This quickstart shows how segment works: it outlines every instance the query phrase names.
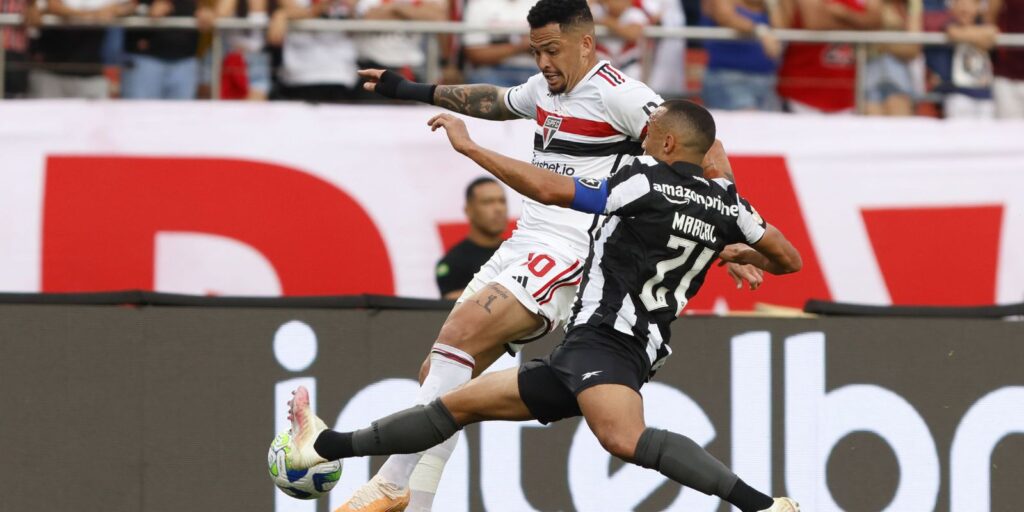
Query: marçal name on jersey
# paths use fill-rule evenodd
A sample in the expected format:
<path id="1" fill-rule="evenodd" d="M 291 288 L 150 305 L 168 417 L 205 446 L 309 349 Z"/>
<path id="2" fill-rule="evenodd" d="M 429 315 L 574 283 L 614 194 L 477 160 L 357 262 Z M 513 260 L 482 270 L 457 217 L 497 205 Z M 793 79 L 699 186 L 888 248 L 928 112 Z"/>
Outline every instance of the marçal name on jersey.
<path id="1" fill-rule="evenodd" d="M 678 185 L 673 185 L 654 183 L 653 187 L 656 191 L 660 192 L 671 202 L 678 204 L 687 204 L 691 202 L 702 205 L 707 209 L 713 209 L 724 215 L 735 217 L 739 215 L 739 205 L 729 205 L 723 202 L 720 196 L 708 196 L 698 193 L 691 189 Z"/>
<path id="2" fill-rule="evenodd" d="M 711 244 L 716 243 L 715 226 L 707 222 L 682 213 L 675 212 L 673 222 L 673 229 L 700 239 Z"/>

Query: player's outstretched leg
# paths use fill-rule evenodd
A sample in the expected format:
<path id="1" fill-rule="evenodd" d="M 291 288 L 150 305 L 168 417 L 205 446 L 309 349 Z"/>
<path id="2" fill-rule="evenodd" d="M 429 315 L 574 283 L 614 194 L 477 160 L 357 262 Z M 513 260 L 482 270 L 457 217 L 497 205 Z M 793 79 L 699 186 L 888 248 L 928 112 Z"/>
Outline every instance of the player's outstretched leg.
<path id="1" fill-rule="evenodd" d="M 374 421 L 369 427 L 352 432 L 337 432 L 329 429 L 311 412 L 307 390 L 301 386 L 294 393 L 293 400 L 289 402 L 292 425 L 292 436 L 288 457 L 290 468 L 304 469 L 321 462 L 358 456 L 404 454 L 418 453 L 438 444 L 451 437 L 466 425 L 487 420 L 524 421 L 533 417 L 520 398 L 518 386 L 518 369 L 515 368 L 486 375 L 426 405 L 418 405 Z M 402 510 L 406 505 L 399 499 L 397 507 L 390 510 Z"/>
<path id="2" fill-rule="evenodd" d="M 542 324 L 540 317 L 532 313 L 517 300 L 515 295 L 499 284 L 490 283 L 454 309 L 442 328 L 428 358 L 429 364 L 417 397 L 417 403 L 425 405 L 445 393 L 469 381 L 473 376 L 478 375 L 503 354 L 505 342 L 521 339 L 535 332 Z M 433 499 L 442 471 L 458 440 L 457 434 L 443 443 L 433 447 L 426 452 L 392 456 L 384 464 L 376 477 L 356 491 L 351 499 L 334 512 L 388 512 L 399 511 L 397 500 L 372 500 L 368 497 L 395 493 L 395 489 L 411 491 L 410 510 L 430 510 Z M 373 504 L 358 507 L 362 503 Z M 417 475 L 413 479 L 414 467 Z"/>
<path id="3" fill-rule="evenodd" d="M 577 397 L 582 412 L 589 426 L 604 448 L 621 459 L 646 468 L 654 469 L 676 482 L 709 495 L 715 495 L 739 508 L 743 512 L 799 512 L 799 506 L 789 498 L 772 498 L 752 488 L 691 439 L 676 433 L 646 427 L 643 418 L 643 403 L 639 394 L 628 386 L 616 384 L 603 384 L 584 389 Z"/>
<path id="4" fill-rule="evenodd" d="M 289 418 L 292 423 L 292 434 L 287 455 L 289 467 L 295 469 L 305 469 L 322 462 L 355 456 L 418 452 L 441 442 L 455 433 L 460 427 L 439 399 L 426 406 L 419 406 L 399 412 L 374 422 L 370 428 L 348 433 L 341 433 L 329 430 L 323 422 L 311 412 L 308 391 L 300 386 L 293 394 L 293 398 L 289 403 Z M 385 482 L 376 482 L 381 485 L 370 487 L 373 491 L 352 498 L 346 506 L 354 510 L 377 510 L 385 512 L 399 512 L 407 507 L 410 497 L 410 492 Z"/>
<path id="5" fill-rule="evenodd" d="M 489 420 L 524 421 L 533 418 L 519 396 L 517 375 L 518 369 L 514 368 L 484 376 L 426 405 L 419 405 L 397 412 L 373 422 L 368 427 L 350 432 L 339 432 L 327 429 L 321 431 L 313 443 L 313 449 L 321 461 L 363 456 L 418 453 L 442 442 L 469 424 Z"/>
<path id="6" fill-rule="evenodd" d="M 410 477 L 422 454 L 417 453 L 391 456 L 369 482 L 359 487 L 345 503 L 334 512 L 400 512 L 408 507 L 412 495 Z M 416 404 L 427 405 L 438 397 L 470 379 L 476 364 L 475 358 L 467 353 L 448 345 L 437 343 L 432 349 L 428 360 L 431 371 L 422 380 L 416 399 Z M 444 446 L 452 450 L 459 436 L 455 435 L 432 449 Z"/>

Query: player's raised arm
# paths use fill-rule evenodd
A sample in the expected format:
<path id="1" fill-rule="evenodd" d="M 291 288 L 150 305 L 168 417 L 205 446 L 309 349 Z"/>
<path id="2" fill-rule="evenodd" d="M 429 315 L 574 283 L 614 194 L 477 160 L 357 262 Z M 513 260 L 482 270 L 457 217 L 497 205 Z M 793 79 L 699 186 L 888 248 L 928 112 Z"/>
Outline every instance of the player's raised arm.
<path id="1" fill-rule="evenodd" d="M 743 244 L 735 244 L 726 246 L 719 256 L 724 261 L 742 264 L 751 264 L 775 275 L 797 272 L 802 268 L 802 260 L 799 253 L 777 228 L 768 224 L 763 235 L 760 240 L 750 246 Z"/>
<path id="2" fill-rule="evenodd" d="M 367 81 L 362 85 L 367 91 L 374 92 L 393 99 L 417 101 L 441 107 L 458 113 L 489 120 L 509 120 L 521 118 L 506 105 L 504 97 L 507 89 L 489 84 L 451 85 L 441 85 L 427 84 L 410 81 L 393 71 L 374 69 L 358 70 L 358 75 Z"/>
<path id="3" fill-rule="evenodd" d="M 440 128 L 444 129 L 453 148 L 460 153 L 465 155 L 506 184 L 523 195 L 544 204 L 566 207 L 572 206 L 577 183 L 574 179 L 547 171 L 525 162 L 505 156 L 476 144 L 470 137 L 463 121 L 449 114 L 440 114 L 427 121 L 433 132 Z"/>
<path id="4" fill-rule="evenodd" d="M 702 165 L 705 179 L 725 178 L 734 183 L 736 182 L 729 160 L 721 140 L 716 139 L 712 146 L 705 155 Z"/>

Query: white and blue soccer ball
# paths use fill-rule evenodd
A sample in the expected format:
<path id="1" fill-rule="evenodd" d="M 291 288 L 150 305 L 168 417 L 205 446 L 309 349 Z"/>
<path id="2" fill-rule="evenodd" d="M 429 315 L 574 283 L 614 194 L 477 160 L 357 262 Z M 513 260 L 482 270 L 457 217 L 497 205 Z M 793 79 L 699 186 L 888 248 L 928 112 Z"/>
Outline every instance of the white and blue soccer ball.
<path id="1" fill-rule="evenodd" d="M 338 460 L 321 463 L 311 468 L 298 470 L 289 468 L 287 462 L 287 455 L 289 451 L 290 430 L 285 430 L 278 434 L 273 441 L 268 452 L 268 471 L 275 485 L 283 492 L 295 498 L 306 500 L 317 499 L 328 493 L 339 481 L 342 471 L 342 461 Z"/>

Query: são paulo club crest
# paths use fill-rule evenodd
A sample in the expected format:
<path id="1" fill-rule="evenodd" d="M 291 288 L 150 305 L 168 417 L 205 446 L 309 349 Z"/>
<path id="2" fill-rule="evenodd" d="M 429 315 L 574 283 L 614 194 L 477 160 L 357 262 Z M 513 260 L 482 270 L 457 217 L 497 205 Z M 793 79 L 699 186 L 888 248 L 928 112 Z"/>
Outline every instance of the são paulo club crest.
<path id="1" fill-rule="evenodd" d="M 548 115 L 543 125 L 543 148 L 546 149 L 562 123 L 562 118 L 555 115 Z"/>

